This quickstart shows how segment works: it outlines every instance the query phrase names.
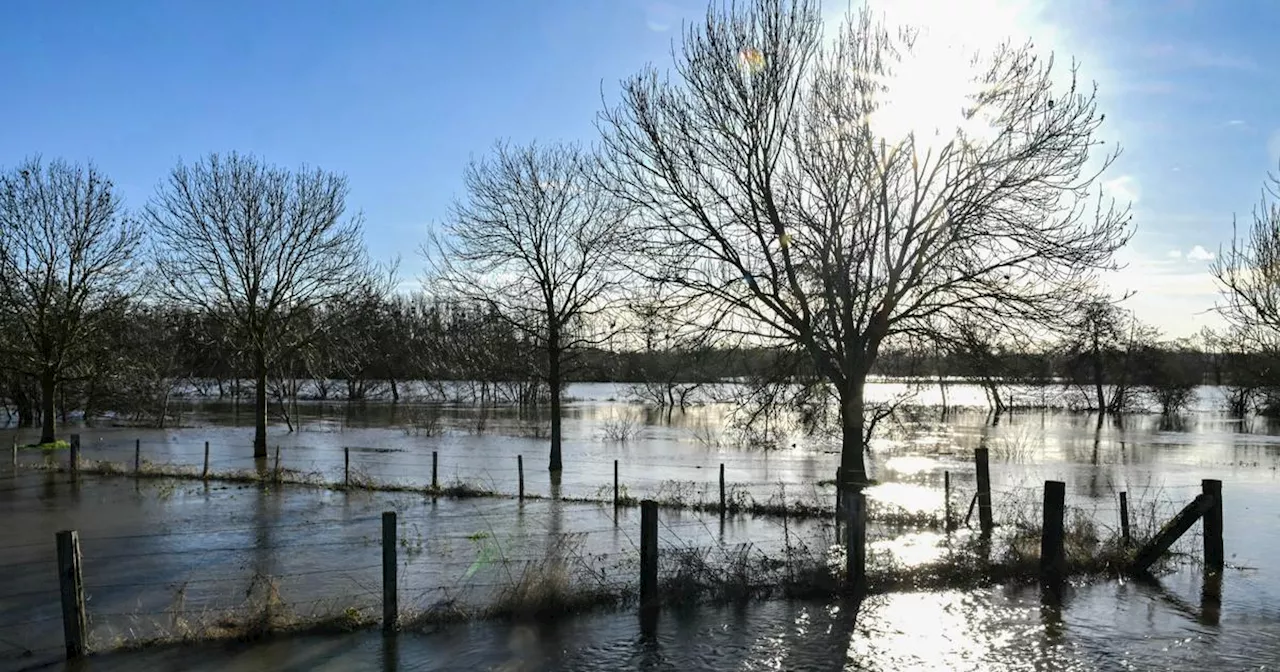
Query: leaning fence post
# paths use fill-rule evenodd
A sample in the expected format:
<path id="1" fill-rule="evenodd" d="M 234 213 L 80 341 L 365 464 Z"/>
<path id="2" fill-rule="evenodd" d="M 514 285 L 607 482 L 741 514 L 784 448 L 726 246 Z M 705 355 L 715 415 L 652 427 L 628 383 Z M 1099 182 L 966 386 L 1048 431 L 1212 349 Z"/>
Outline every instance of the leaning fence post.
<path id="1" fill-rule="evenodd" d="M 980 527 L 982 534 L 989 534 L 994 526 L 992 515 L 992 506 L 989 469 L 989 452 L 987 448 L 977 448 L 975 452 L 976 471 L 978 492 L 977 497 Z"/>
<path id="2" fill-rule="evenodd" d="M 850 487 L 850 492 L 846 492 L 843 497 L 847 521 L 846 540 L 846 588 L 859 592 L 865 584 L 865 566 L 866 500 L 860 486 Z"/>
<path id="3" fill-rule="evenodd" d="M 350 448 L 344 446 L 344 487 L 349 488 L 350 486 Z"/>
<path id="4" fill-rule="evenodd" d="M 209 475 L 210 455 L 210 446 L 208 441 L 204 441 L 204 461 L 202 473 L 202 479 L 207 480 Z"/>
<path id="5" fill-rule="evenodd" d="M 1222 484 L 1221 480 L 1205 479 L 1202 483 L 1202 492 L 1205 497 L 1211 499 L 1210 508 L 1203 514 L 1203 538 L 1205 566 L 1210 573 L 1221 573 L 1224 566 L 1223 533 Z"/>
<path id="6" fill-rule="evenodd" d="M 72 434 L 70 438 L 70 469 L 73 475 L 78 475 L 80 467 L 80 434 Z"/>
<path id="7" fill-rule="evenodd" d="M 1065 483 L 1061 481 L 1045 481 L 1043 501 L 1043 519 L 1040 567 L 1042 580 L 1057 581 L 1065 575 L 1064 535 Z"/>
<path id="8" fill-rule="evenodd" d="M 721 517 L 724 517 L 726 510 L 726 495 L 725 472 L 725 468 L 724 463 L 720 463 L 719 470 L 719 483 L 720 511 Z"/>
<path id="9" fill-rule="evenodd" d="M 645 609 L 652 606 L 657 595 L 657 570 L 658 556 L 657 533 L 657 503 L 652 500 L 641 501 L 640 596 L 641 609 Z"/>
<path id="10" fill-rule="evenodd" d="M 397 514 L 393 510 L 382 513 L 382 560 L 383 582 L 383 629 L 387 632 L 394 632 L 398 627 L 397 565 Z"/>
<path id="11" fill-rule="evenodd" d="M 1127 546 L 1131 544 L 1131 536 L 1128 503 L 1127 492 L 1119 492 L 1120 517 L 1122 538 L 1123 545 Z"/>
<path id="12" fill-rule="evenodd" d="M 67 658 L 72 659 L 83 657 L 87 651 L 86 639 L 87 622 L 81 567 L 82 563 L 77 530 L 59 531 L 56 535 L 57 555 L 65 645 Z"/>
<path id="13" fill-rule="evenodd" d="M 274 470 L 274 478 L 278 483 L 281 479 L 280 464 L 280 448 L 278 444 L 275 449 Z"/>
<path id="14" fill-rule="evenodd" d="M 517 458 L 518 482 L 518 498 L 521 503 L 524 499 L 524 492 L 525 488 L 524 483 L 523 460 L 522 455 L 518 455 Z"/>
<path id="15" fill-rule="evenodd" d="M 431 487 L 433 491 L 438 491 L 438 451 L 432 451 L 432 466 Z"/>
<path id="16" fill-rule="evenodd" d="M 951 479 L 949 471 L 944 471 L 944 531 L 950 532 L 952 528 L 951 493 Z"/>

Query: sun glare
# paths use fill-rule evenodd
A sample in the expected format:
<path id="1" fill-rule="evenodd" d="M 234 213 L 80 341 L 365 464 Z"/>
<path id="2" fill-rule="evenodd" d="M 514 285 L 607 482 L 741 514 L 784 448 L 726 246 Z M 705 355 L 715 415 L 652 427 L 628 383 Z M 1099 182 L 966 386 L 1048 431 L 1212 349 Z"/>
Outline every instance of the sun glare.
<path id="1" fill-rule="evenodd" d="M 899 26 L 909 26 L 916 31 L 914 46 L 895 67 L 880 108 L 869 121 L 878 135 L 894 145 L 912 137 L 918 154 L 924 154 L 963 133 L 969 142 L 980 142 L 991 130 L 981 113 L 968 120 L 965 115 L 979 89 L 977 80 L 982 70 L 982 59 L 1007 41 L 1026 41 L 1035 33 L 1030 24 L 1031 6 L 1017 0 L 972 0 L 965 2 L 946 0 L 869 0 L 871 8 L 894 30 Z"/>

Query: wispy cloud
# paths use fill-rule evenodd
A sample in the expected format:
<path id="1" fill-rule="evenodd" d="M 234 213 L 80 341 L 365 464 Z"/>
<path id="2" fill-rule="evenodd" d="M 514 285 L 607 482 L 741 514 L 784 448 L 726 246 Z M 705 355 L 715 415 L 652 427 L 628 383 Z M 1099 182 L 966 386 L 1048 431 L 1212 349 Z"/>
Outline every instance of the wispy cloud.
<path id="1" fill-rule="evenodd" d="M 666 32 L 679 25 L 682 15 L 681 11 L 670 3 L 660 2 L 646 2 L 645 7 L 645 19 L 646 25 L 652 32 Z"/>
<path id="2" fill-rule="evenodd" d="M 1199 69 L 1226 70 L 1253 72 L 1261 70 L 1258 62 L 1249 57 L 1220 51 L 1215 51 L 1196 45 L 1162 43 L 1151 45 L 1141 50 L 1148 58 L 1168 64 Z"/>
<path id="3" fill-rule="evenodd" d="M 1124 175 L 1105 181 L 1102 185 L 1103 192 L 1108 196 L 1113 198 L 1120 203 L 1137 204 L 1140 200 L 1141 192 L 1136 178 L 1130 175 Z"/>

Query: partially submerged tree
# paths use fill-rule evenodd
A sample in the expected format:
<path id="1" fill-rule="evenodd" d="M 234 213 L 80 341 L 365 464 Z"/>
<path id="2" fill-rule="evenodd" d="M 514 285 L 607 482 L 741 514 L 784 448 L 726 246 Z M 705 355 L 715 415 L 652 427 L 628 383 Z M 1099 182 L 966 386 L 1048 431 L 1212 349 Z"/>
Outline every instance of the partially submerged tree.
<path id="1" fill-rule="evenodd" d="M 0 310 L 5 314 L 0 324 L 0 337 L 6 356 L 6 365 L 16 372 L 39 381 L 42 425 L 40 443 L 55 441 L 55 396 L 60 385 L 76 377 L 92 353 L 94 344 L 107 340 L 102 328 L 134 291 L 137 284 L 136 252 L 141 242 L 141 231 L 126 215 L 111 182 L 92 165 L 84 166 L 33 158 L 0 175 Z"/>
<path id="2" fill-rule="evenodd" d="M 212 155 L 192 165 L 178 164 L 144 211 L 153 235 L 162 296 L 224 322 L 227 339 L 248 358 L 255 381 L 255 458 L 267 456 L 268 373 L 275 364 L 307 344 L 315 332 L 316 320 L 310 319 L 317 307 L 345 297 L 373 278 L 362 241 L 360 217 L 346 217 L 347 179 L 318 169 L 286 170 L 234 152 L 228 156 Z"/>
<path id="3" fill-rule="evenodd" d="M 863 385 L 883 346 L 908 335 L 934 336 L 933 330 L 974 318 L 1015 328 L 1021 322 L 1056 323 L 1098 269 L 1111 267 L 1113 252 L 1128 240 L 1127 212 L 1088 202 L 1099 172 L 1087 170 L 1101 120 L 1092 91 L 1055 84 L 1053 62 L 1038 58 L 1030 47 L 1000 49 L 981 62 L 972 82 L 946 82 L 945 91 L 968 85 L 963 97 L 911 102 L 904 89 L 936 86 L 936 75 L 913 61 L 913 34 L 891 32 L 865 11 L 848 17 L 831 46 L 824 45 L 820 8 L 817 0 L 757 0 L 710 11 L 706 21 L 688 29 L 671 78 L 651 68 L 624 82 L 621 103 L 600 119 L 618 191 L 640 210 L 646 275 L 674 284 L 706 307 L 706 326 L 804 352 L 840 401 L 843 472 L 851 483 L 865 482 L 864 452 L 869 436 Z M 893 125 L 921 112 L 913 103 L 954 113 L 936 127 L 894 132 Z"/>
<path id="4" fill-rule="evenodd" d="M 606 309 L 619 282 L 615 260 L 625 244 L 627 213 L 609 193 L 596 187 L 597 162 L 591 154 L 574 146 L 515 147 L 499 143 L 490 158 L 470 163 L 465 175 L 467 198 L 457 203 L 440 236 L 425 251 L 435 273 L 438 289 L 457 299 L 489 306 L 545 354 L 545 377 L 550 393 L 551 435 L 549 470 L 562 470 L 560 402 L 566 358 L 579 348 L 603 342 L 609 329 L 591 321 Z"/>

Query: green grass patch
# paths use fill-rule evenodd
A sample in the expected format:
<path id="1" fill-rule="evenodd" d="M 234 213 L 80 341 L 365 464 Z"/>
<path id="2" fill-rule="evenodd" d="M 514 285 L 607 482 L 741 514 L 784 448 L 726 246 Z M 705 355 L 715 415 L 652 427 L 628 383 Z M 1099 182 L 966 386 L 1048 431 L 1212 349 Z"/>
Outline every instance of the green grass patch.
<path id="1" fill-rule="evenodd" d="M 45 451 L 51 451 L 65 449 L 70 449 L 70 442 L 62 440 L 56 440 L 52 442 L 37 444 L 29 444 L 21 447 L 27 449 L 39 449 Z"/>

